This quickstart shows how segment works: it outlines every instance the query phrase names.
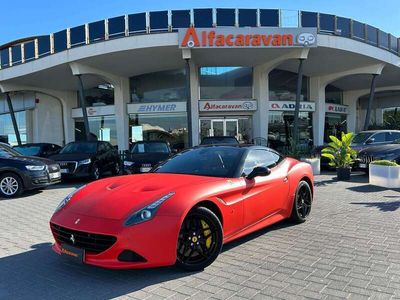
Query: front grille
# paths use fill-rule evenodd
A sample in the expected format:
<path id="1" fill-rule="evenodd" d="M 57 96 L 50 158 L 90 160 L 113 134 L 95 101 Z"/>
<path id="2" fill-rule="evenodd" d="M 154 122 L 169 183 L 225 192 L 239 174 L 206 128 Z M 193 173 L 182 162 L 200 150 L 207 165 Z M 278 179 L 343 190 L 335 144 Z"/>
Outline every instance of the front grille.
<path id="1" fill-rule="evenodd" d="M 368 164 L 374 160 L 374 157 L 372 156 L 364 156 L 360 157 L 360 159 L 361 163 Z"/>
<path id="2" fill-rule="evenodd" d="M 61 169 L 67 169 L 69 174 L 75 172 L 78 163 L 74 161 L 60 161 L 58 163 Z"/>
<path id="3" fill-rule="evenodd" d="M 55 238 L 58 243 L 64 243 L 75 247 L 84 249 L 89 252 L 94 253 L 100 253 L 110 248 L 116 241 L 116 237 L 107 235 L 96 234 L 85 232 L 73 230 L 51 223 L 51 229 Z"/>

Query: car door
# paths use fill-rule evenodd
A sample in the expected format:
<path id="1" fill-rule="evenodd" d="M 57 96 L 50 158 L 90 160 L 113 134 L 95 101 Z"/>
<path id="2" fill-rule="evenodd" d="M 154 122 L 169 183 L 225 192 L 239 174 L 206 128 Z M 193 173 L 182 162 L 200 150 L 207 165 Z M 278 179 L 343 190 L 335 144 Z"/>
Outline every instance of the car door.
<path id="1" fill-rule="evenodd" d="M 394 132 L 391 131 L 387 132 L 386 133 L 386 142 L 389 143 L 393 143 L 395 141 L 400 140 L 400 133 L 398 132 L 392 131 Z"/>
<path id="2" fill-rule="evenodd" d="M 371 146 L 384 144 L 386 141 L 386 133 L 384 132 L 379 132 L 374 134 L 366 141 L 366 145 Z"/>
<path id="3" fill-rule="evenodd" d="M 118 152 L 110 143 L 106 142 L 104 142 L 105 144 L 107 155 L 107 166 L 109 170 L 110 170 L 114 169 L 116 161 L 117 163 L 118 161 Z"/>
<path id="4" fill-rule="evenodd" d="M 99 168 L 103 171 L 107 170 L 108 166 L 107 156 L 107 152 L 106 147 L 104 142 L 98 142 L 97 156 L 98 164 Z"/>
<path id="5" fill-rule="evenodd" d="M 271 172 L 268 176 L 260 176 L 253 179 L 244 178 L 245 184 L 245 188 L 243 192 L 244 200 L 244 207 L 245 211 L 244 216 L 244 225 L 248 226 L 257 222 L 267 217 L 280 211 L 284 206 L 287 200 L 289 186 L 287 176 L 287 170 L 281 156 L 274 152 L 262 149 L 258 150 L 251 150 L 246 158 L 244 165 L 243 173 L 247 175 L 256 167 L 261 166 L 270 168 Z"/>

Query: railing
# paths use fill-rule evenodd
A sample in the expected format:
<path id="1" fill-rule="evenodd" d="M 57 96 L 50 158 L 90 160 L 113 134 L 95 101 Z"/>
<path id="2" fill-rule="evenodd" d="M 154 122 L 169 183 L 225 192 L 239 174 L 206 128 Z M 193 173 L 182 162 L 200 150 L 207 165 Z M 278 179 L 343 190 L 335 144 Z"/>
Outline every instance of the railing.
<path id="1" fill-rule="evenodd" d="M 149 34 L 163 32 L 174 32 L 179 28 L 196 27 L 200 28 L 224 26 L 247 27 L 316 27 L 319 33 L 350 38 L 370 44 L 400 56 L 400 40 L 394 36 L 369 25 L 350 19 L 322 13 L 301 11 L 270 9 L 255 9 L 205 8 L 203 9 L 159 11 L 133 14 L 111 18 L 71 28 L 6 47 L 0 48 L 0 68 L 5 68 L 24 63 L 73 48 L 98 42 L 140 34 Z"/>

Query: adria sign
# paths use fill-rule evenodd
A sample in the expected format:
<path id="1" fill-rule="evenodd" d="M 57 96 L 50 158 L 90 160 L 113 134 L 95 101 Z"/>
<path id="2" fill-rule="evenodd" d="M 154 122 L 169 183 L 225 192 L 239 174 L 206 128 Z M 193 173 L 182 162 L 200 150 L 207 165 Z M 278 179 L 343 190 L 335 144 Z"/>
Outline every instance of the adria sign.
<path id="1" fill-rule="evenodd" d="M 272 111 L 294 111 L 295 109 L 295 101 L 269 101 L 269 110 Z M 313 102 L 300 102 L 300 111 L 305 112 L 314 112 L 315 110 L 315 103 Z"/>
<path id="2" fill-rule="evenodd" d="M 257 110 L 257 102 L 253 100 L 246 100 L 244 101 L 199 101 L 199 111 L 205 112 L 208 111 L 220 112 L 223 111 L 227 112 L 228 111 L 253 111 Z"/>
<path id="3" fill-rule="evenodd" d="M 263 28 L 200 28 L 202 29 L 195 28 L 179 29 L 178 34 L 180 48 L 263 48 L 284 48 L 307 47 L 317 47 L 317 32 L 316 28 L 271 28 L 265 27 Z"/>

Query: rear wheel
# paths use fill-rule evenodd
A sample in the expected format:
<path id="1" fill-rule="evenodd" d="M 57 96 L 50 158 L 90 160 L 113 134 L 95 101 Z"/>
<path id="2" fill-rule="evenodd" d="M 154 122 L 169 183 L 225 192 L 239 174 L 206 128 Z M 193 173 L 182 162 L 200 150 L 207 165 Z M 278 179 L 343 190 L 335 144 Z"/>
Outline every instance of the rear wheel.
<path id="1" fill-rule="evenodd" d="M 293 208 L 291 216 L 291 220 L 297 223 L 301 223 L 305 222 L 309 215 L 311 211 L 312 199 L 312 194 L 311 189 L 309 185 L 306 181 L 300 181 L 296 191 L 296 193 L 294 201 Z"/>
<path id="2" fill-rule="evenodd" d="M 177 254 L 177 265 L 185 270 L 192 271 L 201 270 L 210 265 L 217 257 L 221 251 L 223 243 L 223 234 L 221 222 L 215 214 L 207 208 L 201 207 L 196 207 L 188 214 L 183 223 L 178 237 Z"/>
<path id="3" fill-rule="evenodd" d="M 23 190 L 23 186 L 22 181 L 19 176 L 13 173 L 7 173 L 0 175 L 0 196 L 7 198 L 10 198 L 18 196 L 22 194 Z"/>

